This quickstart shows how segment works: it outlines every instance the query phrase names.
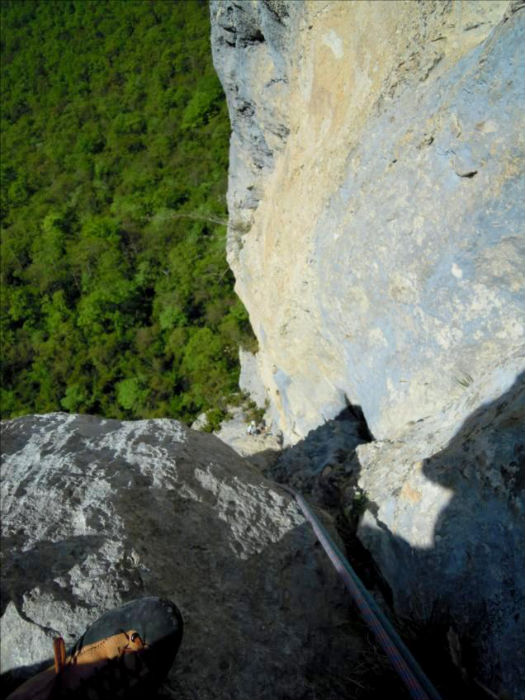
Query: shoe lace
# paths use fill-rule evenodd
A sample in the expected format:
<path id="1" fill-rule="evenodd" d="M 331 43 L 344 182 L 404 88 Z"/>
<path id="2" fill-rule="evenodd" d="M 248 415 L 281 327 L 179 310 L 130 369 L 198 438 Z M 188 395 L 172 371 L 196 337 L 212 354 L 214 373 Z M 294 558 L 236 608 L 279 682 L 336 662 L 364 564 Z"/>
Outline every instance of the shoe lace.
<path id="1" fill-rule="evenodd" d="M 71 650 L 69 657 L 65 660 L 65 649 L 63 653 L 64 663 L 58 665 L 56 680 L 53 698 L 64 700 L 81 700 L 86 697 L 90 700 L 94 697 L 104 700 L 110 692 L 112 697 L 123 697 L 143 680 L 150 672 L 147 654 L 139 653 L 148 648 L 147 642 L 136 632 L 128 633 L 122 629 L 117 631 L 125 636 L 126 643 L 118 647 L 118 655 L 108 659 L 105 664 L 79 687 L 73 690 L 62 686 L 62 672 L 66 666 L 75 666 L 84 646 L 85 634 L 80 637 Z M 57 648 L 63 647 L 64 641 L 60 638 L 61 642 L 54 639 L 55 661 L 55 670 L 57 670 Z"/>

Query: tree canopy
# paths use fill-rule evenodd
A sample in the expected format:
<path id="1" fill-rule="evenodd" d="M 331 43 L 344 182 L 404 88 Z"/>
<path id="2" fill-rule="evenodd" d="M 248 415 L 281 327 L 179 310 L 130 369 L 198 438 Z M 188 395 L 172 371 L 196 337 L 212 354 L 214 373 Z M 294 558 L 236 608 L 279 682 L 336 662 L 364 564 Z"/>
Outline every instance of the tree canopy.
<path id="1" fill-rule="evenodd" d="M 229 130 L 225 99 L 211 62 L 208 7 L 206 2 L 159 0 L 2 0 L 1 222 L 2 228 L 2 415 L 6 417 L 59 410 L 96 413 L 109 417 L 124 418 L 169 416 L 189 421 L 205 409 L 222 410 L 238 387 L 238 345 L 254 343 L 246 312 L 233 291 L 233 279 L 225 259 L 226 182 Z"/>

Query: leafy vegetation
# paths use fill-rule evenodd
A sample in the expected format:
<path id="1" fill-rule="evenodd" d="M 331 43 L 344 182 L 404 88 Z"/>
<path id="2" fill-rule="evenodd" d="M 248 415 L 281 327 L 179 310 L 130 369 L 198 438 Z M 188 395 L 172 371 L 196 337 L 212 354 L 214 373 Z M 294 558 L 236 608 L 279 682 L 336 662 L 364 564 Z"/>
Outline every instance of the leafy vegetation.
<path id="1" fill-rule="evenodd" d="M 238 381 L 237 345 L 254 343 L 246 312 L 233 292 L 233 280 L 225 259 L 225 197 L 229 127 L 224 97 L 210 60 L 208 4 L 195 0 L 45 0 L 2 0 L 1 218 L 2 222 L 2 410 L 4 417 L 57 410 L 95 413 L 118 418 L 169 416 L 189 421 L 203 410 L 212 409 L 213 420 L 222 413 Z"/>

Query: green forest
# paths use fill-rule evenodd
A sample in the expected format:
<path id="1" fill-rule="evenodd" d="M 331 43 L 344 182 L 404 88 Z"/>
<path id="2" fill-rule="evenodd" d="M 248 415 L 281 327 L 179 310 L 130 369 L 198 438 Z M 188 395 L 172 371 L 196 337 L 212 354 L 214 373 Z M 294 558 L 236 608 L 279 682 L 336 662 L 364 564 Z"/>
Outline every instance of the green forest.
<path id="1" fill-rule="evenodd" d="M 238 390 L 238 345 L 253 347 L 254 340 L 245 309 L 233 292 L 233 279 L 225 258 L 226 190 L 229 126 L 224 95 L 211 63 L 208 3 L 194 0 L 2 0 L 1 175 L 2 260 L 1 265 L 2 417 L 58 411 L 91 413 L 113 418 L 173 417 L 188 422 L 208 410 L 209 427 L 215 425 Z"/>

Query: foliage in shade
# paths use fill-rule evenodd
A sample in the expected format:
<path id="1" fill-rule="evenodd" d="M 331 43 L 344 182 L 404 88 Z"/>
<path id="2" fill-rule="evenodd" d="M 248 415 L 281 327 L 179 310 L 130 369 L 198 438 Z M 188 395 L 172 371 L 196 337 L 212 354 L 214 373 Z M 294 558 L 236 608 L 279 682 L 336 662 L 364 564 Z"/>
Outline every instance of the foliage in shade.
<path id="1" fill-rule="evenodd" d="M 246 312 L 233 292 L 233 281 L 224 254 L 226 208 L 225 199 L 229 127 L 224 97 L 210 60 L 208 4 L 199 1 L 15 0 L 2 2 L 2 158 L 1 167 L 2 269 L 2 416 L 60 410 L 95 413 L 118 418 L 169 416 L 189 420 L 203 410 L 221 411 L 238 385 L 237 345 L 254 343 Z"/>

